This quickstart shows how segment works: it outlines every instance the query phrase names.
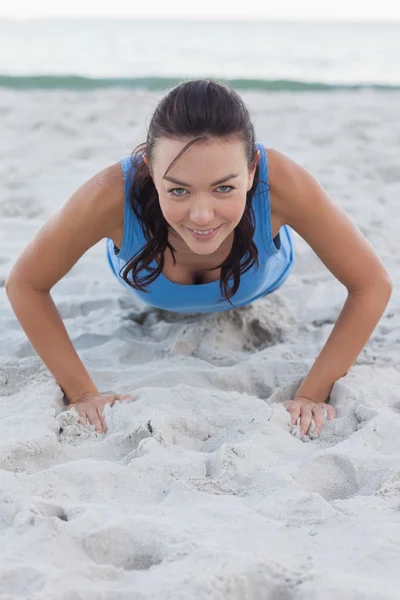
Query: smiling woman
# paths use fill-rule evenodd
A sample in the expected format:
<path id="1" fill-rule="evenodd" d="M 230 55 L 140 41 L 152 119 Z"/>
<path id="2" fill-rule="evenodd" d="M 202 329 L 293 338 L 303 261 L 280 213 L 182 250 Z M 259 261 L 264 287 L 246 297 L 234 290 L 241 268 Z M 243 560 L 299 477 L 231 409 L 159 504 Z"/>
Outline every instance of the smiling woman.
<path id="1" fill-rule="evenodd" d="M 186 81 L 174 88 L 161 100 L 150 123 L 147 141 L 120 161 L 124 178 L 125 202 L 123 231 L 116 231 L 107 245 L 107 255 L 114 274 L 147 304 L 176 312 L 211 312 L 228 310 L 248 304 L 283 284 L 294 265 L 293 237 L 289 226 L 279 222 L 279 215 L 271 213 L 268 178 L 268 156 L 264 144 L 256 141 L 249 113 L 240 96 L 230 88 L 213 80 Z"/>

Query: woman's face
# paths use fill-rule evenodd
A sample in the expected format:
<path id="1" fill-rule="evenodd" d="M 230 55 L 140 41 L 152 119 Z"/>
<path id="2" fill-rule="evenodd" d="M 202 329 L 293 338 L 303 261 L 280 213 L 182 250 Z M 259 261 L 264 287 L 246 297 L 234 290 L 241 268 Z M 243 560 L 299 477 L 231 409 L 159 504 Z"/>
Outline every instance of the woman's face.
<path id="1" fill-rule="evenodd" d="M 170 164 L 189 141 L 173 140 L 162 138 L 156 144 L 152 176 L 159 196 L 160 206 L 165 219 L 177 235 L 195 254 L 209 254 L 215 252 L 225 239 L 231 234 L 242 218 L 246 203 L 246 195 L 252 186 L 256 168 L 260 155 L 258 150 L 254 168 L 249 172 L 242 142 L 230 142 L 219 140 L 197 142 L 185 151 L 163 179 L 163 176 Z M 143 160 L 148 164 L 146 155 Z M 200 232 L 210 232 L 205 235 Z"/>

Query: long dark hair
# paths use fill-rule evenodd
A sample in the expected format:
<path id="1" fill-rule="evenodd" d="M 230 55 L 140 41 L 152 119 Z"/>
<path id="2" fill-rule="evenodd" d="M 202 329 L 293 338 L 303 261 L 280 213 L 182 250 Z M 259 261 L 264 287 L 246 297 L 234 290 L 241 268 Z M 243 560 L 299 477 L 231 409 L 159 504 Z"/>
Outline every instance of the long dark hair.
<path id="1" fill-rule="evenodd" d="M 162 273 L 164 265 L 164 251 L 168 246 L 175 262 L 174 249 L 168 241 L 168 225 L 160 208 L 158 194 L 151 175 L 151 167 L 156 143 L 159 138 L 178 139 L 192 138 L 171 163 L 164 175 L 165 176 L 182 154 L 193 144 L 199 141 L 221 138 L 227 141 L 241 141 L 244 146 L 249 170 L 253 169 L 257 151 L 254 128 L 249 112 L 240 96 L 231 88 L 214 80 L 206 79 L 184 81 L 169 91 L 161 100 L 155 110 L 150 123 L 146 142 L 137 146 L 132 152 L 135 171 L 130 192 L 130 204 L 142 228 L 147 244 L 124 265 L 122 277 L 127 284 L 142 291 Z M 230 299 L 239 288 L 240 276 L 249 270 L 254 264 L 259 265 L 257 248 L 253 241 L 254 229 L 254 213 L 252 207 L 252 199 L 259 180 L 259 163 L 256 169 L 252 187 L 247 193 L 245 210 L 239 223 L 235 228 L 232 248 L 228 256 L 217 268 L 221 268 L 220 282 L 221 302 L 225 299 L 232 305 Z M 136 155 L 145 153 L 149 162 L 150 167 Z M 149 265 L 154 259 L 157 264 L 156 268 Z M 139 273 L 143 270 L 148 273 L 139 278 Z M 231 277 L 233 281 L 229 287 Z"/>

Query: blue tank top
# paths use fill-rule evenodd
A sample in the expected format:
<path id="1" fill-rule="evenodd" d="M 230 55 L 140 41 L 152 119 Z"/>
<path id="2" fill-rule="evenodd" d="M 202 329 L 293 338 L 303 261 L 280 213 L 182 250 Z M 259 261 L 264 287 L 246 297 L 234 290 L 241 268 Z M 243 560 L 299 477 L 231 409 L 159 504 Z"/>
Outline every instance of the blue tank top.
<path id="1" fill-rule="evenodd" d="M 269 188 L 264 182 L 268 182 L 268 173 L 267 154 L 263 143 L 258 142 L 256 148 L 260 150 L 259 175 L 261 181 L 257 184 L 252 202 L 255 220 L 254 242 L 258 250 L 259 267 L 253 266 L 245 274 L 241 275 L 239 288 L 231 299 L 232 307 L 225 298 L 221 303 L 220 280 L 202 284 L 187 285 L 174 283 L 161 274 L 146 289 L 147 293 L 130 287 L 119 275 L 126 263 L 145 246 L 146 240 L 140 225 L 130 205 L 130 191 L 134 174 L 133 155 L 124 156 L 121 160 L 125 183 L 125 203 L 123 237 L 122 245 L 119 250 L 111 239 L 106 239 L 106 253 L 111 270 L 120 282 L 138 298 L 150 306 L 174 312 L 191 313 L 221 312 L 246 305 L 280 287 L 287 278 L 294 265 L 295 257 L 292 231 L 288 225 L 283 225 L 275 239 L 272 238 Z M 157 263 L 153 261 L 150 267 L 156 267 Z"/>

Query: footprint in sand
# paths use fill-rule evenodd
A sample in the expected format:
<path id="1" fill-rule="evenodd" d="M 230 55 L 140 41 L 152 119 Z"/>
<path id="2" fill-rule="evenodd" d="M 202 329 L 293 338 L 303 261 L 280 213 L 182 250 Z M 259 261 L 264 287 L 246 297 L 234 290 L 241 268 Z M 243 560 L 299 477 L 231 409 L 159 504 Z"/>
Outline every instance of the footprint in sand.
<path id="1" fill-rule="evenodd" d="M 131 523 L 127 522 L 123 525 L 113 525 L 99 526 L 97 531 L 86 536 L 83 540 L 83 547 L 88 556 L 96 563 L 103 565 L 110 564 L 115 567 L 130 571 L 137 570 L 148 570 L 153 566 L 161 563 L 164 557 L 164 552 L 160 540 L 160 532 L 148 523 L 132 519 Z"/>

